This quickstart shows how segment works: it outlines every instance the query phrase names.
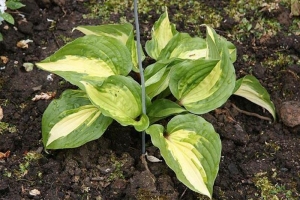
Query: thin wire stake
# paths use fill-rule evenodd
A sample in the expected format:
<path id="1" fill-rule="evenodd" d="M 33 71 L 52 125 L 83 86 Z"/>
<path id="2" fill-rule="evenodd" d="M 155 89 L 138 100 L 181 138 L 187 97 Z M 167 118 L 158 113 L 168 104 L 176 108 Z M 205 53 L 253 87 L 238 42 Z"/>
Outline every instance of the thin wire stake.
<path id="1" fill-rule="evenodd" d="M 139 70 L 141 79 L 142 93 L 142 110 L 143 114 L 146 114 L 146 102 L 145 83 L 143 70 L 141 58 L 140 32 L 139 28 L 138 11 L 138 5 L 137 0 L 134 0 L 134 13 L 136 32 L 137 48 L 138 60 Z M 145 149 L 145 131 L 143 131 L 142 134 L 142 154 L 145 154 L 146 150 Z"/>

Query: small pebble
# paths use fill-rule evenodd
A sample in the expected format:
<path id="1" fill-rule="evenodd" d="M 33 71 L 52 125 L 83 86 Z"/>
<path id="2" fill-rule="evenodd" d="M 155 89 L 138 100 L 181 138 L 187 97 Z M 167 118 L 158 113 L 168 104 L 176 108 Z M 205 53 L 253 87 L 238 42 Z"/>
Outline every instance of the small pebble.
<path id="1" fill-rule="evenodd" d="M 287 101 L 283 103 L 282 104 L 280 108 L 280 116 L 284 124 L 289 127 L 294 127 L 300 125 L 300 102 L 298 101 Z"/>
<path id="2" fill-rule="evenodd" d="M 29 190 L 29 194 L 32 196 L 36 196 L 41 194 L 39 190 L 35 189 L 34 189 L 30 191 Z"/>

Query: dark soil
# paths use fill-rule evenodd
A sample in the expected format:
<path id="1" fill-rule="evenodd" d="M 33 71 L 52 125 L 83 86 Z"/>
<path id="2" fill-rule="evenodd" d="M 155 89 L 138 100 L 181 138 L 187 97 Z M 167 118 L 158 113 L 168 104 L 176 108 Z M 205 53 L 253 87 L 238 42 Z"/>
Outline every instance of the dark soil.
<path id="1" fill-rule="evenodd" d="M 10 59 L 6 64 L 0 61 L 0 104 L 4 113 L 1 123 L 9 126 L 6 128 L 0 127 L 0 153 L 10 152 L 0 158 L 0 199 L 151 199 L 205 199 L 204 197 L 191 191 L 178 181 L 175 175 L 164 163 L 148 163 L 151 173 L 146 171 L 140 160 L 141 147 L 139 134 L 130 127 L 121 127 L 116 123 L 112 124 L 102 138 L 75 149 L 58 150 L 47 152 L 42 149 L 41 134 L 41 119 L 44 111 L 51 100 L 31 101 L 33 97 L 41 92 L 56 92 L 57 98 L 65 88 L 75 88 L 58 76 L 53 76 L 53 81 L 46 80 L 49 73 L 35 68 L 28 73 L 22 66 L 25 62 L 35 63 L 45 58 L 65 44 L 64 38 L 75 38 L 81 35 L 70 30 L 79 25 L 102 24 L 101 19 L 84 19 L 82 15 L 90 12 L 82 1 L 77 0 L 23 0 L 26 6 L 18 11 L 25 16 L 26 20 L 16 13 L 12 13 L 16 21 L 15 27 L 4 23 L 0 27 L 4 40 L 0 45 L 0 55 Z M 292 127 L 286 126 L 279 112 L 275 123 L 238 112 L 232 104 L 246 111 L 270 117 L 263 109 L 242 98 L 232 97 L 224 107 L 202 116 L 212 123 L 222 139 L 223 146 L 219 174 L 216 180 L 213 199 L 298 199 L 300 194 L 300 128 L 299 123 Z M 283 103 L 293 101 L 296 105 L 300 100 L 300 68 L 299 64 L 300 50 L 300 36 L 288 33 L 292 18 L 287 17 L 290 11 L 283 7 L 271 15 L 266 12 L 266 17 L 277 19 L 283 28 L 276 34 L 257 41 L 252 34 L 248 34 L 241 42 L 231 41 L 238 47 L 238 59 L 235 65 L 238 78 L 250 73 L 256 76 L 269 92 L 278 112 Z M 224 15 L 223 24 L 216 30 L 221 34 L 232 30 L 237 23 Z M 271 58 L 275 61 L 280 59 L 277 52 L 281 52 L 293 59 L 288 63 L 277 62 L 273 67 L 264 66 L 265 60 Z M 160 15 L 151 12 L 153 21 L 144 22 L 145 16 L 141 15 L 140 19 L 143 30 L 151 30 L 153 23 Z M 153 147 L 148 137 L 147 148 L 149 154 L 161 157 L 157 148 Z M 224 7 L 227 1 L 208 1 L 207 5 L 213 8 Z M 16 47 L 17 42 L 26 39 L 34 40 L 24 49 Z M 170 9 L 170 17 L 177 12 L 185 12 L 175 6 Z M 181 31 L 189 31 L 181 22 L 176 23 Z M 110 19 L 117 21 L 120 16 L 113 14 Z M 35 188 L 41 193 L 35 197 L 32 193 Z M 290 120 L 300 119 L 300 112 L 294 116 Z M 147 39 L 149 33 L 142 36 L 143 44 Z M 56 20 L 55 24 L 46 19 Z M 127 17 L 133 17 L 129 11 Z M 245 59 L 245 54 L 252 60 Z"/>

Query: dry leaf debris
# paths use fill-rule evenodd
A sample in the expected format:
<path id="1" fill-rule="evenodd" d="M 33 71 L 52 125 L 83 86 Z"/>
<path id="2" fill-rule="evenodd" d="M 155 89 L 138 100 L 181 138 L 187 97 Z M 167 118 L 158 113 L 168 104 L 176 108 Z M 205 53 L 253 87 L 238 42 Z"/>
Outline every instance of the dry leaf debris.
<path id="1" fill-rule="evenodd" d="M 28 39 L 26 40 L 22 40 L 17 43 L 17 47 L 25 49 L 26 48 L 28 48 L 28 44 L 29 42 L 33 42 L 33 40 Z"/>
<path id="2" fill-rule="evenodd" d="M 145 154 L 148 161 L 153 162 L 161 162 L 163 161 L 159 159 L 154 156 L 148 155 L 147 151 Z"/>
<path id="3" fill-rule="evenodd" d="M 1 61 L 4 65 L 5 64 L 9 61 L 8 57 L 4 56 L 0 56 Z"/>
<path id="4" fill-rule="evenodd" d="M 29 191 L 29 194 L 32 196 L 36 196 L 41 194 L 42 193 L 38 190 L 36 189 L 32 189 L 34 190 Z"/>
<path id="5" fill-rule="evenodd" d="M 2 152 L 0 152 L 0 159 L 8 158 L 10 154 L 10 151 L 8 151 L 4 153 Z"/>
<path id="6" fill-rule="evenodd" d="M 3 114 L 3 110 L 0 105 L 0 122 L 2 120 L 4 115 Z"/>
<path id="7" fill-rule="evenodd" d="M 32 98 L 32 101 L 44 100 L 48 100 L 54 98 L 56 94 L 56 92 L 45 92 L 47 93 L 42 92 L 41 94 L 37 95 L 36 94 L 34 98 Z"/>

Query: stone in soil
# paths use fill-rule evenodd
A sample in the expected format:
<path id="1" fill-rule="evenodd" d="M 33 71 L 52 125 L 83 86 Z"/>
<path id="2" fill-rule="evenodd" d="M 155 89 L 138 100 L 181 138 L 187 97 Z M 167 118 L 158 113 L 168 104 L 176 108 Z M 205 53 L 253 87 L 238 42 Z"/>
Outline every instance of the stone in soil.
<path id="1" fill-rule="evenodd" d="M 289 127 L 294 127 L 300 125 L 300 102 L 298 101 L 287 101 L 283 103 L 282 104 L 280 108 L 280 117 L 284 124 Z"/>

